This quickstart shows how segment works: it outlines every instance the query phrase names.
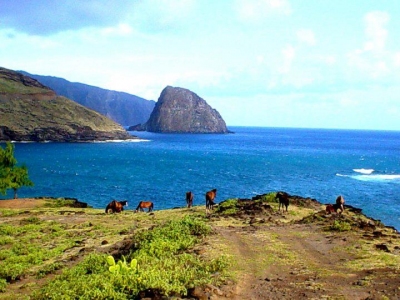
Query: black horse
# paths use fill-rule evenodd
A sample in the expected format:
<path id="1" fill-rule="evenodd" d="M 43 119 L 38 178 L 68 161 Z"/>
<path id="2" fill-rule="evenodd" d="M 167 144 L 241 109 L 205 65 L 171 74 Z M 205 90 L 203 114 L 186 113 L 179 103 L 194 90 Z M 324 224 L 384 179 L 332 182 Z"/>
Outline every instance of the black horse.
<path id="1" fill-rule="evenodd" d="M 186 192 L 186 199 L 187 207 L 190 208 L 193 206 L 193 201 L 194 195 L 191 191 L 187 191 L 189 192 Z"/>
<path id="2" fill-rule="evenodd" d="M 284 211 L 284 205 L 286 208 L 286 212 L 288 211 L 289 201 L 289 194 L 288 194 L 284 192 L 277 192 L 276 197 L 279 201 L 279 212 L 282 205 L 282 211 Z"/>

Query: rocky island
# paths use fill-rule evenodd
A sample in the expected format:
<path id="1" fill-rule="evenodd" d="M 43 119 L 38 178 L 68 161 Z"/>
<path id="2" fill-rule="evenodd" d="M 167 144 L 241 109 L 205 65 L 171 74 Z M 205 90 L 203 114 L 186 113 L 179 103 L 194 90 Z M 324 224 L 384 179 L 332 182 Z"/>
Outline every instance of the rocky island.
<path id="1" fill-rule="evenodd" d="M 67 98 L 56 95 L 54 91 L 38 82 L 34 79 L 17 72 L 0 67 L 0 141 L 33 141 L 37 142 L 46 141 L 71 142 L 99 141 L 112 140 L 125 140 L 137 138 L 131 135 L 121 126 L 108 118 L 73 101 Z"/>
<path id="2" fill-rule="evenodd" d="M 130 127 L 129 130 L 142 130 L 151 132 L 164 133 L 230 133 L 226 126 L 226 124 L 217 110 L 213 109 L 207 102 L 196 94 L 187 89 L 177 87 L 167 86 L 162 92 L 150 116 L 149 120 L 145 123 Z"/>

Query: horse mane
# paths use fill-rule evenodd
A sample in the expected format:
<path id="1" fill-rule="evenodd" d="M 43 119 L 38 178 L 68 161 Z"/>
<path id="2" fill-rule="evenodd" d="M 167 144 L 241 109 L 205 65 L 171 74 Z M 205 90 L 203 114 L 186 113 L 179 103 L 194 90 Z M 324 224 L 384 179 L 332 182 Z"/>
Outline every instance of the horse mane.
<path id="1" fill-rule="evenodd" d="M 137 207 L 136 206 L 136 210 L 140 210 L 138 209 L 140 208 L 143 201 L 140 201 Z"/>

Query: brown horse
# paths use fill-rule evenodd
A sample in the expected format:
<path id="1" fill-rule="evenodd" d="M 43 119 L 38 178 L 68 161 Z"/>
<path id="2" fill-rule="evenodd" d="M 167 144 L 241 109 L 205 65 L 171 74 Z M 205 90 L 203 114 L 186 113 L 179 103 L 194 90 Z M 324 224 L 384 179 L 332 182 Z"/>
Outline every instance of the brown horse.
<path id="1" fill-rule="evenodd" d="M 119 213 L 124 210 L 123 208 L 124 206 L 128 206 L 128 202 L 126 201 L 118 201 L 114 200 L 111 202 L 106 206 L 105 213 Z"/>
<path id="2" fill-rule="evenodd" d="M 213 210 L 213 206 L 215 205 L 214 201 L 216 196 L 217 190 L 218 189 L 214 189 L 210 191 L 209 191 L 205 194 L 206 202 L 206 212 L 208 209 Z"/>
<path id="3" fill-rule="evenodd" d="M 331 204 L 327 204 L 326 207 L 326 212 L 327 214 L 331 214 L 335 212 L 335 209 L 333 205 Z"/>
<path id="4" fill-rule="evenodd" d="M 143 212 L 145 208 L 147 208 L 149 213 L 150 212 L 152 211 L 154 206 L 153 203 L 154 202 L 148 201 L 140 201 L 135 211 L 136 212 L 141 211 Z"/>
<path id="5" fill-rule="evenodd" d="M 282 211 L 284 211 L 284 205 L 286 208 L 286 212 L 288 211 L 289 201 L 289 195 L 287 193 L 283 192 L 277 192 L 276 197 L 279 201 L 279 212 L 281 208 L 282 205 Z"/>
<path id="6" fill-rule="evenodd" d="M 345 201 L 342 195 L 339 195 L 336 199 L 336 204 L 334 206 L 335 211 L 338 211 L 336 210 L 340 209 L 340 213 L 343 213 L 344 209 L 344 205 Z"/>
<path id="7" fill-rule="evenodd" d="M 191 191 L 187 191 L 189 192 L 186 192 L 186 199 L 187 207 L 190 208 L 193 206 L 193 201 L 194 195 Z"/>

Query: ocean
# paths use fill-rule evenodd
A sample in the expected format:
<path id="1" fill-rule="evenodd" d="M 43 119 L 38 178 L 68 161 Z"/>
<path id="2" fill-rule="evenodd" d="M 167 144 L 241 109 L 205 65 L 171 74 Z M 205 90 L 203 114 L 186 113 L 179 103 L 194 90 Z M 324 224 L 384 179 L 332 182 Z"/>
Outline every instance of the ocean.
<path id="1" fill-rule="evenodd" d="M 293 195 L 313 198 L 323 203 L 333 203 L 338 195 L 343 195 L 348 204 L 362 209 L 365 214 L 400 230 L 400 131 L 378 131 L 234 127 L 229 127 L 235 134 L 159 134 L 144 132 L 132 132 L 143 140 L 135 142 L 81 143 L 15 143 L 15 155 L 18 162 L 27 166 L 35 187 L 19 189 L 18 198 L 43 196 L 76 198 L 96 208 L 103 208 L 113 199 L 129 201 L 128 209 L 134 209 L 140 200 L 149 200 L 154 202 L 156 210 L 185 206 L 185 193 L 190 190 L 195 194 L 194 205 L 205 205 L 205 191 L 217 188 L 217 203 L 230 198 L 250 198 L 256 195 L 281 190 Z M 1 200 L 13 197 L 11 191 L 5 196 L 0 196 Z"/>

